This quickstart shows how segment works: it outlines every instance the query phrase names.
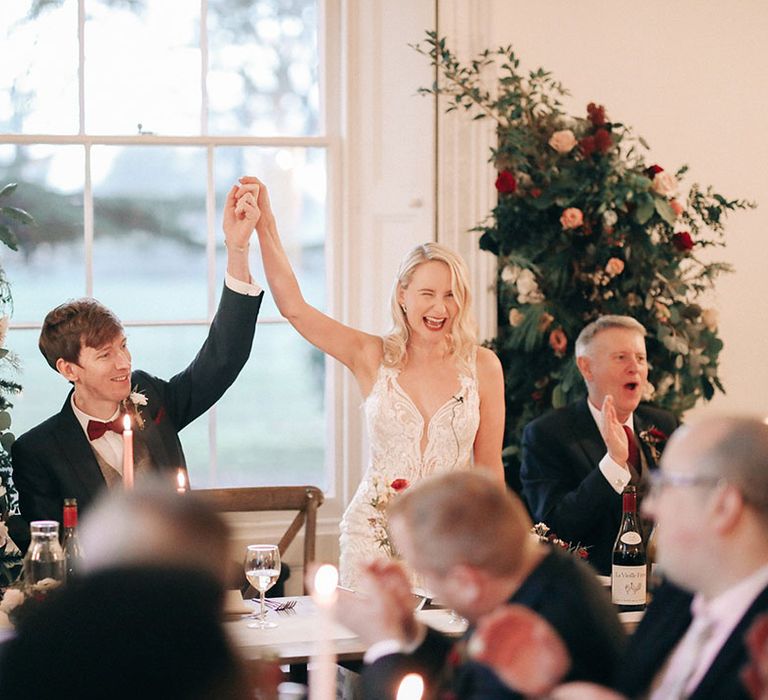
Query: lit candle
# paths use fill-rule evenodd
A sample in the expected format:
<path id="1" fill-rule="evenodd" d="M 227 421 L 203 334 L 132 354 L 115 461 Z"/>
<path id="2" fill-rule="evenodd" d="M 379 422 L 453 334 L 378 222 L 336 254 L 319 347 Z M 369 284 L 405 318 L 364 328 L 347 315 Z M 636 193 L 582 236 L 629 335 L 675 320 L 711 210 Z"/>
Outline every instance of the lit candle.
<path id="1" fill-rule="evenodd" d="M 309 693 L 310 700 L 336 700 L 336 660 L 333 648 L 332 631 L 332 607 L 336 599 L 336 588 L 338 581 L 338 572 L 334 566 L 326 564 L 319 567 L 314 578 L 312 597 L 320 612 L 320 638 L 310 666 Z"/>
<path id="2" fill-rule="evenodd" d="M 183 469 L 180 468 L 177 473 L 177 493 L 181 494 L 185 493 L 186 489 L 186 475 Z"/>
<path id="3" fill-rule="evenodd" d="M 421 700 L 424 688 L 424 683 L 422 677 L 416 673 L 410 673 L 405 676 L 401 682 L 397 693 L 396 700 Z"/>
<path id="4" fill-rule="evenodd" d="M 134 470 L 133 447 L 133 433 L 131 426 L 130 416 L 126 414 L 123 420 L 124 429 L 123 432 L 123 484 L 125 489 L 132 489 L 134 485 Z"/>

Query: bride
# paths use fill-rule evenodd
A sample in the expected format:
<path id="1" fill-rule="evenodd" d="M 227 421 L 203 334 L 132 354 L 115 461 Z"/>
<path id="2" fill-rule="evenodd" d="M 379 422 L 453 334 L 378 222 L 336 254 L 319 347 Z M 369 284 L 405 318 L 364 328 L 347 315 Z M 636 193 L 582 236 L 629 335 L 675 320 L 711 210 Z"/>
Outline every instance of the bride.
<path id="1" fill-rule="evenodd" d="M 403 260 L 395 281 L 391 302 L 393 329 L 384 337 L 368 334 L 334 320 L 305 302 L 281 242 L 265 185 L 255 177 L 243 177 L 235 197 L 255 204 L 258 210 L 256 226 L 266 278 L 280 312 L 304 338 L 351 369 L 362 392 L 371 452 L 366 472 L 341 521 L 340 554 L 340 576 L 342 585 L 355 588 L 361 566 L 373 557 L 392 556 L 383 512 L 387 501 L 416 480 L 438 472 L 472 468 L 488 469 L 503 484 L 501 452 L 505 419 L 503 377 L 500 361 L 492 351 L 477 344 L 465 263 L 452 251 L 434 242 L 415 247 Z"/>

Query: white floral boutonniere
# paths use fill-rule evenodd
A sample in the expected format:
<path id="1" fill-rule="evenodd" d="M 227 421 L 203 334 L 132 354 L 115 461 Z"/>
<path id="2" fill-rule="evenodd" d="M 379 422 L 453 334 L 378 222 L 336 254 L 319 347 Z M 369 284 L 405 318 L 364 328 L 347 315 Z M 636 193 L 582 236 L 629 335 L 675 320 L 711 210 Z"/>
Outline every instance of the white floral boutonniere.
<path id="1" fill-rule="evenodd" d="M 143 406 L 147 406 L 148 402 L 146 395 L 138 391 L 136 387 L 134 387 L 128 398 L 123 401 L 123 406 L 124 410 L 127 414 L 131 415 L 139 430 L 144 429 L 144 420 L 139 407 Z"/>

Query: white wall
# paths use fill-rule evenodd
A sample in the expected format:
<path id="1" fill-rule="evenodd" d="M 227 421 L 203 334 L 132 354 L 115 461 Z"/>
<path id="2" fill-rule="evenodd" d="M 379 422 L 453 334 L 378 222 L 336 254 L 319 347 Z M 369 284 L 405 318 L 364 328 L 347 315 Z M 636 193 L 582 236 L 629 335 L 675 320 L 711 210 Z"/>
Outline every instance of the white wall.
<path id="1" fill-rule="evenodd" d="M 727 223 L 727 246 L 712 257 L 733 263 L 737 273 L 721 277 L 713 300 L 721 315 L 720 333 L 726 345 L 721 355 L 721 377 L 728 392 L 688 415 L 710 412 L 747 412 L 768 416 L 768 363 L 765 359 L 768 240 L 765 235 L 768 212 L 768 139 L 765 123 L 768 112 L 768 4 L 761 0 L 676 0 L 646 0 L 637 3 L 597 0 L 532 2 L 519 0 L 488 0 L 493 18 L 490 46 L 512 44 L 526 68 L 545 67 L 572 92 L 571 111 L 584 110 L 590 101 L 605 105 L 610 118 L 631 125 L 652 146 L 650 160 L 672 170 L 685 163 L 691 165 L 687 182 L 711 184 L 723 195 L 757 200 L 759 209 L 734 215 Z"/>

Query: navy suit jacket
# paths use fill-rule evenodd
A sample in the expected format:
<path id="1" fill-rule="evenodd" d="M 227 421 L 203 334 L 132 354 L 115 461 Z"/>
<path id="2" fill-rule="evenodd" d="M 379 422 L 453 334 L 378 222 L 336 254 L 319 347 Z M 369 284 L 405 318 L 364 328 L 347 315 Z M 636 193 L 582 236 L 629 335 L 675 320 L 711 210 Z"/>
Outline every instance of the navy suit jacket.
<path id="1" fill-rule="evenodd" d="M 603 684 L 610 683 L 624 647 L 624 633 L 607 591 L 598 582 L 592 570 L 573 555 L 552 549 L 507 602 L 523 605 L 536 612 L 549 622 L 561 637 L 572 659 L 572 665 L 565 681 L 583 680 Z M 394 700 L 400 682 L 406 673 L 416 672 L 425 676 L 431 693 L 437 685 L 449 685 L 452 693 L 463 700 L 519 699 L 523 697 L 504 685 L 489 667 L 466 658 L 455 667 L 454 651 L 458 641 L 429 629 L 426 639 L 412 655 L 393 654 L 382 657 L 363 670 L 363 696 L 368 700 Z M 469 629 L 464 639 L 472 635 Z"/>
<path id="2" fill-rule="evenodd" d="M 685 633 L 692 619 L 690 607 L 693 596 L 667 582 L 656 593 L 642 620 L 629 642 L 625 656 L 618 668 L 615 687 L 629 698 L 640 697 L 647 693 L 654 678 Z M 757 617 L 768 610 L 768 587 L 760 593 L 731 634 L 699 684 L 690 696 L 688 700 L 746 700 L 750 697 L 740 680 L 739 673 L 748 661 L 748 654 L 744 641 L 746 632 Z"/>
<path id="3" fill-rule="evenodd" d="M 604 477 L 598 466 L 607 449 L 585 399 L 539 417 L 525 427 L 522 440 L 521 480 L 523 493 L 534 520 L 544 522 L 563 540 L 589 547 L 589 562 L 602 574 L 611 574 L 611 553 L 621 519 L 621 497 Z M 669 412 L 641 404 L 634 413 L 635 433 L 655 427 L 669 436 L 677 426 L 677 419 Z M 640 441 L 649 467 L 653 470 L 657 465 L 649 446 Z"/>
<path id="4" fill-rule="evenodd" d="M 134 443 L 146 445 L 153 469 L 159 471 L 175 471 L 186 466 L 178 432 L 213 405 L 233 382 L 250 355 L 257 317 L 263 294 L 255 297 L 238 294 L 225 286 L 217 312 L 211 324 L 206 341 L 189 366 L 166 382 L 138 369 L 132 373 L 132 386 L 147 397 L 147 406 L 137 406 L 144 420 L 144 428 L 134 430 Z M 13 481 L 18 491 L 21 516 L 28 522 L 43 519 L 61 520 L 64 498 L 76 498 L 80 512 L 85 511 L 106 484 L 92 448 L 72 409 L 70 392 L 60 412 L 20 436 L 12 446 Z"/>

